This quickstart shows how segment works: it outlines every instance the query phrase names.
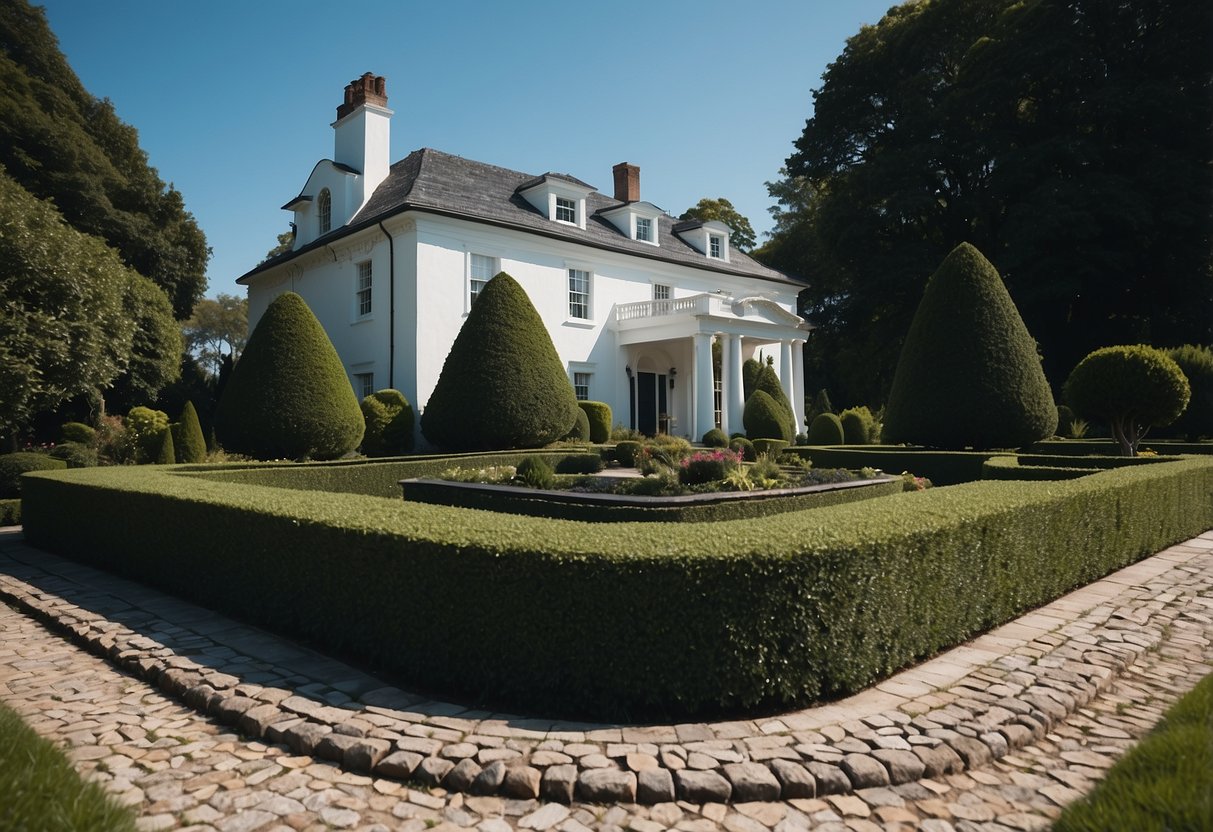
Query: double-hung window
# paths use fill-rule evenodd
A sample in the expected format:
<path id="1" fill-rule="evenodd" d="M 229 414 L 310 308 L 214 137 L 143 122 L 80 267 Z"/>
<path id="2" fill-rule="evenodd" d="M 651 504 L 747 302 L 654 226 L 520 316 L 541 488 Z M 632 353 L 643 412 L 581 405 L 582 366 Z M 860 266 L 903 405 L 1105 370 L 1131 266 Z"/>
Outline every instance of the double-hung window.
<path id="1" fill-rule="evenodd" d="M 555 197 L 555 219 L 559 221 L 577 224 L 577 205 L 575 200 L 561 197 Z"/>
<path id="2" fill-rule="evenodd" d="M 356 308 L 358 317 L 365 317 L 371 314 L 372 310 L 372 265 L 370 261 L 364 261 L 357 264 Z"/>
<path id="3" fill-rule="evenodd" d="M 722 259 L 723 253 L 723 238 L 718 235 L 709 235 L 709 257 L 717 259 Z"/>
<path id="4" fill-rule="evenodd" d="M 469 294 L 468 309 L 475 302 L 479 294 L 487 283 L 494 275 L 496 271 L 496 258 L 475 254 L 471 254 L 469 269 Z"/>
<path id="5" fill-rule="evenodd" d="M 353 375 L 355 389 L 360 399 L 363 399 L 375 393 L 374 378 L 374 373 L 357 373 Z"/>
<path id="6" fill-rule="evenodd" d="M 569 294 L 569 318 L 589 320 L 590 316 L 590 292 L 591 274 L 587 271 L 570 268 L 568 272 Z"/>
<path id="7" fill-rule="evenodd" d="M 652 219 L 641 217 L 637 217 L 635 221 L 635 226 L 636 230 L 635 239 L 639 241 L 652 242 Z"/>
<path id="8" fill-rule="evenodd" d="M 574 372 L 573 377 L 573 384 L 576 400 L 585 401 L 590 399 L 590 386 L 592 373 L 587 372 Z"/>

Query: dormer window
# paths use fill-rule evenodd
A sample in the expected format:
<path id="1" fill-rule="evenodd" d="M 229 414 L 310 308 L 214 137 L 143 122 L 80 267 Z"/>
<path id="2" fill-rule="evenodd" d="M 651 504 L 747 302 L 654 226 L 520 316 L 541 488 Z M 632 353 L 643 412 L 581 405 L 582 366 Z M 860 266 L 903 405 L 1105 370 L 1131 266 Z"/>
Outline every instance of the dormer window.
<path id="1" fill-rule="evenodd" d="M 728 225 L 716 220 L 703 221 L 698 220 L 686 220 L 674 224 L 673 233 L 694 249 L 709 259 L 722 261 L 727 264 L 730 260 L 729 243 L 728 237 L 729 231 Z"/>
<path id="2" fill-rule="evenodd" d="M 635 228 L 636 230 L 635 239 L 646 242 L 652 242 L 652 219 L 644 217 L 637 217 Z"/>
<path id="3" fill-rule="evenodd" d="M 573 224 L 577 224 L 577 203 L 571 199 L 560 197 L 556 197 L 555 202 L 555 218 L 557 221 L 566 222 Z"/>
<path id="4" fill-rule="evenodd" d="M 659 207 L 647 202 L 639 201 L 599 210 L 596 215 L 608 220 L 627 238 L 654 246 L 659 246 L 658 233 L 659 229 L 658 222 L 663 213 Z"/>
<path id="5" fill-rule="evenodd" d="M 723 236 L 713 234 L 709 236 L 709 257 L 716 259 L 721 259 L 723 255 Z"/>
<path id="6" fill-rule="evenodd" d="M 316 202 L 317 209 L 318 229 L 318 235 L 322 235 L 328 233 L 331 229 L 331 195 L 329 189 L 326 188 L 321 190 Z"/>

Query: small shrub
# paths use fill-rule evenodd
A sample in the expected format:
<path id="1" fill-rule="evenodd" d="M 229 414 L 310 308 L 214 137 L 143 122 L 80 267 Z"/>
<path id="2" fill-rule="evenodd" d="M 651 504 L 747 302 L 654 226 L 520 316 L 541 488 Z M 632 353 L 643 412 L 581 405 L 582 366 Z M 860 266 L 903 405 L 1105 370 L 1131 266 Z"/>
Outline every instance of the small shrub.
<path id="1" fill-rule="evenodd" d="M 173 427 L 173 440 L 177 462 L 189 464 L 197 464 L 206 461 L 206 444 L 197 413 L 192 401 L 187 400 L 183 408 L 180 420 Z"/>
<path id="2" fill-rule="evenodd" d="M 609 441 L 615 442 L 626 441 L 642 441 L 644 438 L 643 434 L 638 430 L 626 427 L 617 422 L 611 430 Z"/>
<path id="3" fill-rule="evenodd" d="M 850 445 L 858 445 L 871 444 L 874 438 L 875 428 L 875 420 L 870 410 L 866 405 L 854 408 L 848 408 L 839 415 L 844 437 L 844 443 Z"/>
<path id="4" fill-rule="evenodd" d="M 21 499 L 0 499 L 0 526 L 21 525 Z"/>
<path id="5" fill-rule="evenodd" d="M 692 445 L 688 440 L 682 437 L 678 437 L 663 433 L 658 433 L 649 440 L 649 444 L 659 447 L 679 457 L 684 456 L 692 451 Z"/>
<path id="6" fill-rule="evenodd" d="M 819 415 L 823 413 L 833 413 L 833 407 L 828 392 L 825 388 L 821 388 L 810 403 L 806 401 L 806 424 L 811 424 L 814 419 Z"/>
<path id="7" fill-rule="evenodd" d="M 97 431 L 89 425 L 78 422 L 66 422 L 61 427 L 61 436 L 63 442 L 72 442 L 91 446 L 97 437 Z"/>
<path id="8" fill-rule="evenodd" d="M 1090 425 L 1086 420 L 1075 418 L 1071 421 L 1069 432 L 1069 438 L 1078 439 L 1083 439 L 1087 435 Z"/>
<path id="9" fill-rule="evenodd" d="M 176 460 L 176 454 L 173 439 L 173 435 L 171 430 L 166 430 L 161 433 L 160 444 L 156 456 L 154 459 L 154 464 L 161 465 L 168 465 L 175 464 Z"/>
<path id="10" fill-rule="evenodd" d="M 784 449 L 789 446 L 789 443 L 780 439 L 775 439 L 759 438 L 752 441 L 756 453 L 759 457 L 768 456 L 772 459 L 777 459 Z"/>
<path id="11" fill-rule="evenodd" d="M 817 416 L 810 425 L 808 435 L 809 445 L 835 445 L 844 444 L 845 438 L 843 426 L 839 417 L 832 413 L 822 413 Z"/>
<path id="12" fill-rule="evenodd" d="M 567 456 L 558 462 L 555 468 L 555 473 L 566 474 L 595 474 L 604 469 L 604 463 L 600 454 L 596 453 L 585 453 L 583 454 L 574 454 Z"/>
<path id="13" fill-rule="evenodd" d="M 922 491 L 932 487 L 932 482 L 928 478 L 916 476 L 907 471 L 903 471 L 901 475 L 904 491 Z"/>
<path id="14" fill-rule="evenodd" d="M 637 454 L 640 452 L 643 446 L 640 442 L 631 440 L 624 440 L 617 442 L 614 451 L 614 458 L 622 467 L 635 467 Z"/>
<path id="15" fill-rule="evenodd" d="M 27 472 L 47 470 L 58 470 L 67 468 L 67 463 L 40 453 L 30 452 L 18 452 L 0 456 L 0 499 L 21 497 L 21 475 Z"/>
<path id="16" fill-rule="evenodd" d="M 743 421 L 748 439 L 767 438 L 784 439 L 787 426 L 786 420 L 777 403 L 764 390 L 756 390 L 745 403 L 743 414 Z"/>
<path id="17" fill-rule="evenodd" d="M 676 470 L 680 461 L 686 454 L 676 447 L 653 444 L 645 444 L 636 456 L 636 468 L 643 474 L 647 475 L 668 470 Z"/>
<path id="18" fill-rule="evenodd" d="M 80 468 L 93 467 L 98 464 L 98 451 L 86 444 L 74 441 L 64 441 L 50 450 L 49 455 L 53 458 L 66 462 L 68 468 Z"/>
<path id="19" fill-rule="evenodd" d="M 783 472 L 775 457 L 769 454 L 759 454 L 749 470 L 751 480 L 761 488 L 769 488 L 775 486 L 783 476 Z"/>
<path id="20" fill-rule="evenodd" d="M 624 487 L 627 493 L 638 496 L 668 496 L 680 494 L 683 490 L 677 473 L 671 469 L 667 468 L 641 478 L 635 478 L 627 481 Z"/>
<path id="21" fill-rule="evenodd" d="M 573 425 L 569 432 L 564 438 L 565 441 L 579 442 L 582 443 L 590 441 L 590 424 L 586 413 L 583 409 L 578 409 L 575 416 Z"/>
<path id="22" fill-rule="evenodd" d="M 705 433 L 702 439 L 702 444 L 708 447 L 719 448 L 724 448 L 728 446 L 728 438 L 719 428 L 713 428 Z"/>
<path id="23" fill-rule="evenodd" d="M 1071 431 L 1075 416 L 1072 409 L 1065 405 L 1057 405 L 1058 421 L 1056 435 L 1062 437 L 1072 437 Z"/>
<path id="24" fill-rule="evenodd" d="M 609 441 L 611 437 L 612 411 L 609 405 L 604 402 L 583 400 L 578 401 L 578 405 L 588 418 L 588 440 L 596 444 L 600 444 Z"/>
<path id="25" fill-rule="evenodd" d="M 528 456 L 521 461 L 517 467 L 517 479 L 529 488 L 544 489 L 549 489 L 555 484 L 555 474 L 550 464 L 543 457 L 535 456 Z"/>
<path id="26" fill-rule="evenodd" d="M 123 418 L 115 415 L 102 417 L 97 432 L 96 444 L 100 461 L 104 463 L 119 464 L 130 461 L 131 445 L 127 440 L 125 422 Z"/>
<path id="27" fill-rule="evenodd" d="M 794 445 L 799 446 L 808 446 L 808 438 L 806 433 L 798 433 L 794 440 Z"/>
<path id="28" fill-rule="evenodd" d="M 749 439 L 743 436 L 739 436 L 732 439 L 729 444 L 730 449 L 740 452 L 744 460 L 748 462 L 753 462 L 757 460 L 757 452 L 753 442 Z"/>
<path id="29" fill-rule="evenodd" d="M 687 486 L 721 481 L 725 479 L 729 471 L 739 466 L 742 456 L 736 452 L 725 449 L 715 449 L 711 451 L 697 451 L 681 461 L 679 469 L 679 481 Z"/>
<path id="30" fill-rule="evenodd" d="M 365 431 L 362 444 L 362 452 L 367 456 L 373 457 L 396 456 L 408 453 L 413 449 L 414 412 L 406 397 L 397 390 L 388 388 L 376 392 L 362 399 L 360 406 L 365 424 Z"/>
<path id="31" fill-rule="evenodd" d="M 162 435 L 169 431 L 169 419 L 165 412 L 140 406 L 131 409 L 126 418 L 124 440 L 126 444 L 126 458 L 137 463 L 144 463 L 157 458 L 162 442 Z"/>

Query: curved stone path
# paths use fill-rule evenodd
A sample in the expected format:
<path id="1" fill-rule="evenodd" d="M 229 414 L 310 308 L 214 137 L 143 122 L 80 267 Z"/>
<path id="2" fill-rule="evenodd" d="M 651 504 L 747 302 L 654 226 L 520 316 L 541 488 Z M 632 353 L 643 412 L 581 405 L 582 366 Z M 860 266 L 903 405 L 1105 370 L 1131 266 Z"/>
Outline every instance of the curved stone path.
<path id="1" fill-rule="evenodd" d="M 1166 707 L 1213 666 L 1213 532 L 1173 547 L 847 700 L 766 720 L 670 726 L 590 726 L 472 712 L 409 694 L 287 641 L 149 589 L 29 548 L 14 530 L 0 532 L 0 599 L 13 606 L 0 607 L 0 696 L 24 713 L 39 731 L 71 745 L 77 764 L 142 809 L 141 827 L 155 829 L 194 825 L 217 830 L 328 827 L 421 829 L 436 825 L 485 828 L 781 829 L 1032 829 L 1044 826 L 1063 804 L 1084 790 Z M 92 656 L 45 627 L 108 659 Z"/>

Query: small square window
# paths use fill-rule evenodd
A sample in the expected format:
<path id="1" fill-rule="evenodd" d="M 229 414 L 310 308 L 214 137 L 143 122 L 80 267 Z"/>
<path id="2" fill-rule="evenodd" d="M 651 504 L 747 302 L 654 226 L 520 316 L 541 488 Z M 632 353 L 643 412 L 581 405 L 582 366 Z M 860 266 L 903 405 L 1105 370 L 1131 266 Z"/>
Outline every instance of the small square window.
<path id="1" fill-rule="evenodd" d="M 374 384 L 374 373 L 357 373 L 353 375 L 355 390 L 361 400 L 376 392 Z"/>
<path id="2" fill-rule="evenodd" d="M 555 220 L 576 224 L 577 220 L 576 202 L 574 200 L 560 197 L 556 197 Z"/>
<path id="3" fill-rule="evenodd" d="M 590 272 L 576 269 L 568 269 L 569 289 L 569 317 L 588 320 L 590 316 L 590 285 L 591 277 Z"/>
<path id="4" fill-rule="evenodd" d="M 576 399 L 582 401 L 586 401 L 590 399 L 590 385 L 592 374 L 587 372 L 574 372 L 573 385 Z"/>
<path id="5" fill-rule="evenodd" d="M 636 239 L 639 241 L 652 242 L 652 220 L 647 218 L 636 217 Z"/>
<path id="6" fill-rule="evenodd" d="M 485 255 L 471 254 L 470 259 L 469 284 L 469 308 L 474 303 L 486 284 L 497 272 L 496 259 Z"/>
<path id="7" fill-rule="evenodd" d="M 709 256 L 716 259 L 722 259 L 723 243 L 723 238 L 718 235 L 709 235 Z"/>
<path id="8" fill-rule="evenodd" d="M 370 261 L 364 261 L 357 265 L 358 272 L 356 296 L 358 315 L 364 317 L 372 313 L 372 265 Z"/>
<path id="9" fill-rule="evenodd" d="M 653 300 L 669 300 L 671 296 L 671 289 L 669 285 L 661 284 L 653 284 Z"/>

